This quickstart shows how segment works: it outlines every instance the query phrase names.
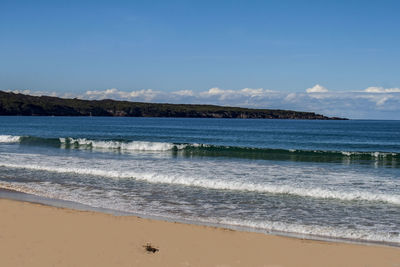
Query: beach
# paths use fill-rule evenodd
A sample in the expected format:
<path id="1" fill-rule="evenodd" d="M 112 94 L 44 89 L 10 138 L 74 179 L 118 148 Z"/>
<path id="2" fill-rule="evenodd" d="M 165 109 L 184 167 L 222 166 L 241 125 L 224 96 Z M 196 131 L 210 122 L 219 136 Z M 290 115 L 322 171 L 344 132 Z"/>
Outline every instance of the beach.
<path id="1" fill-rule="evenodd" d="M 400 123 L 391 121 L 309 121 L 213 119 L 72 117 L 0 117 L 0 266 L 249 266 L 400 266 Z M 360 129 L 369 129 L 360 136 Z"/>
<path id="2" fill-rule="evenodd" d="M 211 266 L 400 267 L 400 77 L 397 71 L 400 58 L 399 12 L 400 1 L 214 1 L 1 1 L 0 98 L 0 267 L 95 266 Z"/>
<path id="3" fill-rule="evenodd" d="M 400 266 L 400 249 L 395 247 L 316 241 L 269 235 L 260 233 L 236 231 L 227 229 L 146 219 L 132 216 L 118 216 L 90 211 L 80 211 L 6 199 L 0 199 L 0 250 L 1 266 L 393 266 Z M 147 243 L 160 250 L 154 253 L 144 250 Z"/>

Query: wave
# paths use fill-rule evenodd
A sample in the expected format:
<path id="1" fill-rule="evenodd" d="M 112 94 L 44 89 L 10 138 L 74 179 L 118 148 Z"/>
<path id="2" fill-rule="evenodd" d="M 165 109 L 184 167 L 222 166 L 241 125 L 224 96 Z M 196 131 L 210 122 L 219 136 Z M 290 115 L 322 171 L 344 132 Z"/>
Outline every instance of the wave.
<path id="1" fill-rule="evenodd" d="M 360 152 L 356 151 L 352 152 L 348 151 L 318 150 L 283 149 L 262 148 L 242 147 L 227 146 L 205 145 L 199 145 L 195 146 L 187 146 L 181 153 L 182 155 L 191 156 L 206 156 L 210 157 L 214 156 L 233 157 L 253 159 L 278 160 L 300 161 L 313 162 L 337 162 L 360 161 L 369 161 L 380 162 L 384 164 L 396 165 L 400 165 L 400 154 L 391 152 Z"/>
<path id="2" fill-rule="evenodd" d="M 218 190 L 243 191 L 261 193 L 288 195 L 303 197 L 307 197 L 327 199 L 334 199 L 344 201 L 364 201 L 383 202 L 398 205 L 400 205 L 400 195 L 385 194 L 377 192 L 359 191 L 354 190 L 350 191 L 339 191 L 334 189 L 313 187 L 307 188 L 303 188 L 296 185 L 280 185 L 263 183 L 263 184 L 244 181 L 239 181 L 219 179 L 212 179 L 152 173 L 144 173 L 129 171 L 124 171 L 104 170 L 92 168 L 66 167 L 48 166 L 44 166 L 25 164 L 18 164 L 0 163 L 0 167 L 35 170 L 62 173 L 69 173 L 83 175 L 87 175 L 104 177 L 116 179 L 131 179 L 153 183 L 157 183 L 187 186 Z"/>
<path id="3" fill-rule="evenodd" d="M 162 142 L 140 141 L 102 140 L 94 140 L 83 138 L 59 137 L 61 138 L 47 138 L 27 136 L 0 135 L 0 143 L 19 143 L 23 145 L 53 146 L 68 149 L 74 149 L 115 150 L 123 152 L 136 151 L 169 151 L 182 156 L 190 157 L 194 156 L 201 157 L 229 157 L 255 159 L 274 160 L 306 161 L 315 162 L 335 162 L 358 161 L 372 161 L 390 165 L 400 165 L 400 153 L 371 151 L 370 152 L 354 151 L 314 150 L 282 149 L 246 147 L 203 144 L 174 143 Z"/>
<path id="4" fill-rule="evenodd" d="M 20 141 L 20 136 L 4 135 L 0 135 L 0 143 L 16 143 Z"/>
<path id="5" fill-rule="evenodd" d="M 76 139 L 72 138 L 59 138 L 60 144 L 67 147 L 82 148 L 109 149 L 116 150 L 149 151 L 161 151 L 178 150 L 183 149 L 188 145 L 182 144 L 177 144 L 161 142 L 134 141 L 127 142 L 119 141 L 103 141 L 91 140 L 84 138 L 80 138 Z"/>
<path id="6" fill-rule="evenodd" d="M 226 225 L 262 230 L 274 233 L 283 233 L 290 236 L 299 237 L 309 236 L 318 237 L 322 239 L 327 238 L 335 240 L 337 239 L 341 240 L 342 239 L 353 241 L 359 241 L 376 242 L 389 243 L 398 246 L 400 243 L 400 236 L 396 233 L 378 233 L 366 230 L 356 229 L 348 229 L 337 226 L 320 226 L 312 225 L 296 224 L 274 221 L 259 221 L 243 220 L 221 219 L 216 219 L 212 222 L 215 223 Z"/>
<path id="7" fill-rule="evenodd" d="M 0 143 L 19 143 L 24 145 L 53 146 L 74 149 L 72 148 L 81 149 L 96 149 L 132 151 L 165 151 L 180 150 L 190 145 L 188 144 L 178 144 L 162 142 L 134 141 L 103 140 L 92 140 L 84 138 L 73 138 L 69 137 L 63 138 L 64 137 L 56 138 L 46 138 L 30 136 L 22 136 L 0 135 Z M 195 147 L 196 143 L 189 146 Z"/>

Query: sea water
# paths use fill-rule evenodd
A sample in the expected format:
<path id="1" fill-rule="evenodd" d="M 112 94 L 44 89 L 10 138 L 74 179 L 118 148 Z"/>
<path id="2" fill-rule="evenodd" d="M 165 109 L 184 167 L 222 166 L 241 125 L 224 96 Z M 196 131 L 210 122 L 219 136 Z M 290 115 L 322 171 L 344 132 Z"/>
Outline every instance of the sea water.
<path id="1" fill-rule="evenodd" d="M 379 242 L 400 246 L 400 121 L 376 121 L 360 120 L 338 121 L 215 119 L 74 117 L 0 117 L 0 187 L 54 199 L 71 201 L 93 207 L 146 216 L 197 223 L 313 238 L 352 240 L 362 242 Z"/>

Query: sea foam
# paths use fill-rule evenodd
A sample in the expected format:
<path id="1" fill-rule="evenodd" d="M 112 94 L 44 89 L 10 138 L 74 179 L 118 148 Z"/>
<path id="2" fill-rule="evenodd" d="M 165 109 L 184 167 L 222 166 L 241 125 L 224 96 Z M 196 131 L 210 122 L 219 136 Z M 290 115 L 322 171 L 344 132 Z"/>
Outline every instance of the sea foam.
<path id="1" fill-rule="evenodd" d="M 343 191 L 327 188 L 320 188 L 315 186 L 309 187 L 300 187 L 296 185 L 286 185 L 263 183 L 254 183 L 247 181 L 240 181 L 221 179 L 217 178 L 213 179 L 207 178 L 192 177 L 185 175 L 171 175 L 158 173 L 127 171 L 107 170 L 95 168 L 66 167 L 34 165 L 32 164 L 20 164 L 0 163 L 1 167 L 24 169 L 53 172 L 62 173 L 73 173 L 81 175 L 89 175 L 117 179 L 131 179 L 153 183 L 159 183 L 186 186 L 201 187 L 201 188 L 219 190 L 244 191 L 262 193 L 296 195 L 294 196 L 330 199 L 335 199 L 345 201 L 365 201 L 384 202 L 397 205 L 400 205 L 400 196 L 396 195 L 374 192 L 356 190 L 348 191 Z"/>
<path id="2" fill-rule="evenodd" d="M 335 226 L 309 225 L 297 223 L 290 223 L 278 221 L 262 220 L 264 221 L 245 219 L 219 218 L 210 218 L 188 217 L 182 218 L 178 215 L 172 216 L 161 212 L 157 216 L 169 219 L 186 221 L 187 220 L 202 224 L 220 225 L 228 228 L 253 230 L 258 231 L 292 236 L 304 238 L 308 238 L 312 237 L 323 240 L 327 239 L 340 240 L 346 239 L 353 241 L 382 242 L 394 244 L 400 244 L 400 237 L 399 233 L 382 232 L 376 232 L 365 229 L 350 229 L 345 227 Z M 96 193 L 92 195 L 90 191 L 86 192 L 81 188 L 83 190 L 68 190 L 49 183 L 37 184 L 17 184 L 4 182 L 0 182 L 0 188 L 52 198 L 56 198 L 86 205 L 96 208 L 104 208 L 122 212 L 132 212 L 139 215 L 142 211 L 133 209 L 130 205 L 126 205 L 112 200 L 103 199 L 97 199 L 93 196 L 98 194 Z M 144 212 L 143 215 L 149 215 Z"/>
<path id="3" fill-rule="evenodd" d="M 338 239 L 346 239 L 354 241 L 384 242 L 400 244 L 400 236 L 398 233 L 394 234 L 388 233 L 379 233 L 371 231 L 358 229 L 352 229 L 336 226 L 322 226 L 312 225 L 296 224 L 274 221 L 260 221 L 242 220 L 220 219 L 216 219 L 212 221 L 221 224 L 239 227 L 250 228 L 268 232 L 289 234 L 298 237 L 311 236 L 323 238 Z"/>
<path id="4" fill-rule="evenodd" d="M 72 146 L 78 148 L 85 148 L 108 149 L 124 150 L 145 151 L 166 151 L 176 149 L 182 149 L 187 146 L 183 144 L 176 144 L 164 142 L 133 141 L 128 142 L 116 141 L 102 141 L 92 140 L 84 138 L 76 138 L 78 139 L 70 138 L 59 138 L 61 145 L 67 145 Z"/>
<path id="5" fill-rule="evenodd" d="M 4 135 L 0 135 L 0 143 L 18 143 L 20 140 L 20 136 Z"/>

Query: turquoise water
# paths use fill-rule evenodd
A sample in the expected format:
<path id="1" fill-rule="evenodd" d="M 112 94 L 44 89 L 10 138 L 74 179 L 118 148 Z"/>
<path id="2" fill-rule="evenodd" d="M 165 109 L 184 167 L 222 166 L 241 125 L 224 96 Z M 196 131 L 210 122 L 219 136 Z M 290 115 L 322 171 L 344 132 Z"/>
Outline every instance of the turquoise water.
<path id="1" fill-rule="evenodd" d="M 291 234 L 300 236 L 355 240 L 363 242 L 383 242 L 400 246 L 400 121 L 320 121 L 212 119 L 67 117 L 0 117 L 0 187 L 56 199 L 72 201 L 98 208 L 207 224 L 214 224 L 251 230 Z"/>

